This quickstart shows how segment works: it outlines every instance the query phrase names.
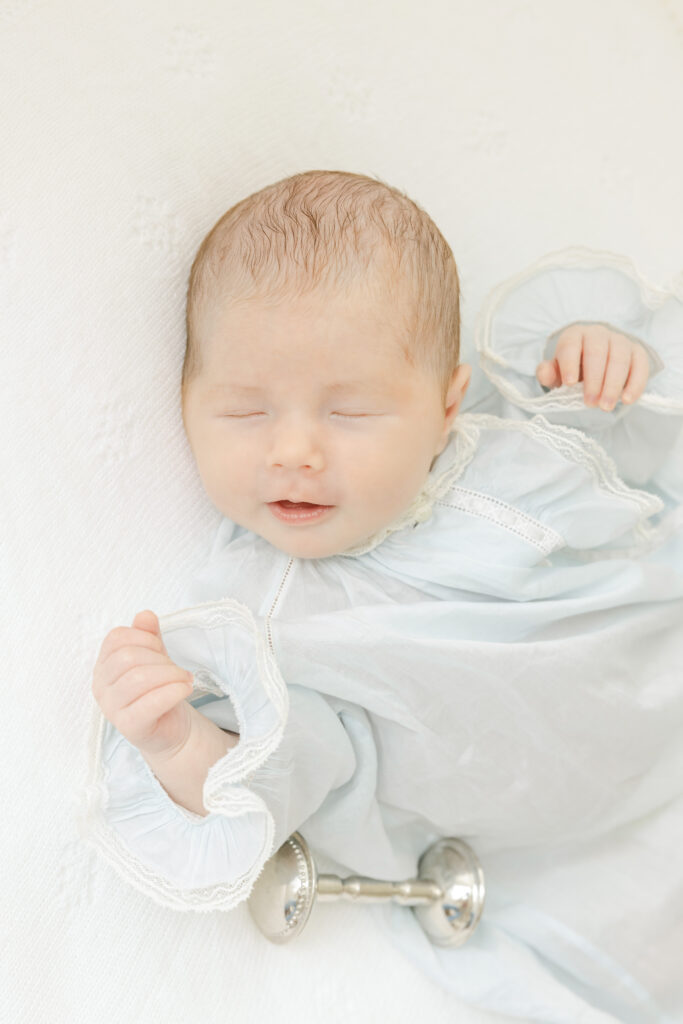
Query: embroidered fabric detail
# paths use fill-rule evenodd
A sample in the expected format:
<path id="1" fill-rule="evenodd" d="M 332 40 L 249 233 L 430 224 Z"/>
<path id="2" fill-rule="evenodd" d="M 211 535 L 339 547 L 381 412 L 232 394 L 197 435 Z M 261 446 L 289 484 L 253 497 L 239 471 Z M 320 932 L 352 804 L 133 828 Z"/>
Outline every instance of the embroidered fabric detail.
<path id="1" fill-rule="evenodd" d="M 287 582 L 290 577 L 294 563 L 294 558 L 290 557 L 278 585 L 276 593 L 271 604 L 271 606 L 266 616 L 265 625 L 265 633 L 267 642 L 270 650 L 274 658 L 274 651 L 271 620 L 274 611 L 285 589 Z"/>
<path id="2" fill-rule="evenodd" d="M 210 768 L 204 786 L 204 801 L 209 813 L 233 817 L 255 812 L 265 816 L 265 839 L 254 862 L 246 872 L 229 882 L 193 889 L 179 890 L 165 877 L 157 873 L 133 856 L 114 830 L 107 825 L 101 812 L 107 797 L 102 757 L 102 738 L 107 722 L 98 706 L 94 709 L 89 740 L 89 783 L 85 790 L 85 803 L 77 819 L 82 839 L 95 847 L 126 881 L 141 892 L 163 905 L 178 909 L 191 909 L 202 912 L 218 909 L 230 909 L 247 897 L 266 860 L 273 852 L 274 820 L 264 801 L 247 786 L 248 779 L 257 775 L 265 781 L 288 767 L 277 762 L 260 775 L 259 771 L 281 742 L 289 707 L 288 691 L 274 659 L 250 609 L 233 599 L 225 599 L 219 602 L 208 602 L 159 617 L 160 627 L 165 632 L 192 626 L 210 628 L 230 624 L 241 626 L 249 633 L 254 646 L 254 661 L 265 697 L 276 712 L 275 723 L 263 736 L 255 737 L 241 736 L 240 742 Z M 231 697 L 242 734 L 245 725 L 244 712 L 239 692 L 220 692 Z M 197 828 L 205 828 L 208 818 L 181 808 L 188 823 Z M 216 684 L 210 673 L 198 672 L 197 676 L 205 689 L 215 692 Z M 162 785 L 142 759 L 156 785 Z"/>
<path id="3" fill-rule="evenodd" d="M 530 411 L 597 411 L 586 406 L 583 397 L 583 382 L 560 386 L 536 397 L 525 395 L 509 380 L 494 368 L 499 367 L 521 373 L 512 362 L 495 349 L 492 339 L 493 319 L 501 303 L 523 283 L 545 269 L 586 269 L 609 267 L 620 272 L 637 284 L 644 306 L 651 310 L 656 310 L 673 297 L 683 302 L 683 286 L 672 286 L 667 290 L 656 288 L 647 281 L 627 258 L 610 252 L 590 250 L 583 247 L 572 247 L 545 255 L 519 274 L 501 284 L 489 294 L 479 315 L 475 329 L 475 346 L 479 353 L 481 369 L 505 398 L 518 408 Z M 646 389 L 636 404 L 662 414 L 683 414 L 683 399 L 654 393 Z M 649 379 L 666 368 L 660 356 L 640 338 L 606 321 L 588 321 L 578 318 L 548 336 L 549 341 L 572 323 L 601 323 L 639 342 L 647 350 L 653 372 Z M 612 421 L 630 412 L 636 405 L 618 405 L 609 415 Z"/>
<path id="4" fill-rule="evenodd" d="M 456 485 L 448 493 L 448 500 L 440 500 L 436 504 L 456 509 L 485 518 L 508 530 L 534 546 L 544 555 L 549 555 L 553 551 L 565 545 L 565 541 L 561 534 L 505 502 L 485 494 L 460 487 Z"/>

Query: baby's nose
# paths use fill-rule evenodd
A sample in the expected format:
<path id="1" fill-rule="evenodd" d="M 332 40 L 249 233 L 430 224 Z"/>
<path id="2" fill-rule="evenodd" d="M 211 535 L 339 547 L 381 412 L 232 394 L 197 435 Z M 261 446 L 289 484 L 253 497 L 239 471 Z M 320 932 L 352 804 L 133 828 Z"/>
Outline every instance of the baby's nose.
<path id="1" fill-rule="evenodd" d="M 270 456 L 271 465 L 291 469 L 307 468 L 318 471 L 323 467 L 325 459 L 318 433 L 313 427 L 308 428 L 300 424 L 292 426 L 278 430 L 273 443 Z"/>

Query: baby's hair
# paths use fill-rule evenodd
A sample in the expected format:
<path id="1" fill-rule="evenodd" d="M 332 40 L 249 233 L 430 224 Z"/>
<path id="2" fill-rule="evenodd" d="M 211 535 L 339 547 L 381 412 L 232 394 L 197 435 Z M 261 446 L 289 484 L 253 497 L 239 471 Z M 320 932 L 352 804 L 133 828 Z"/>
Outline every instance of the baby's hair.
<path id="1" fill-rule="evenodd" d="M 183 400 L 188 386 L 201 370 L 200 327 L 203 311 L 213 302 L 240 302 L 255 298 L 268 304 L 326 289 L 364 288 L 373 299 L 387 301 L 393 323 L 398 322 L 398 341 L 410 366 L 420 366 L 440 382 L 443 409 L 451 377 L 459 363 L 460 333 L 460 290 L 457 268 L 451 248 L 429 215 L 404 193 L 375 177 L 335 170 L 312 170 L 289 176 L 242 199 L 223 214 L 201 243 L 190 272 L 186 312 L 186 346 L 181 385 Z"/>

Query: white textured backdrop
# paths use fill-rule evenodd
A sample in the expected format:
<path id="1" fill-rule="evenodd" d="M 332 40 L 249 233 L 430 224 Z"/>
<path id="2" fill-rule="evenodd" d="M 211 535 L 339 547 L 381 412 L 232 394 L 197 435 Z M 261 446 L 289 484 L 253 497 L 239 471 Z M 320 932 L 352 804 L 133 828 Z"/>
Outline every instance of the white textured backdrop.
<path id="1" fill-rule="evenodd" d="M 274 948 L 257 933 L 243 905 L 231 914 L 182 914 L 146 901 L 79 842 L 74 818 L 85 778 L 92 668 L 104 635 L 148 606 L 161 615 L 177 607 L 184 580 L 205 549 L 218 515 L 205 497 L 185 442 L 178 404 L 186 276 L 199 240 L 225 209 L 257 188 L 299 170 L 334 168 L 374 174 L 406 191 L 431 213 L 452 246 L 462 277 L 464 358 L 472 362 L 471 327 L 488 289 L 548 251 L 575 244 L 627 254 L 653 284 L 665 285 L 682 273 L 683 205 L 683 0 L 341 0 L 238 3 L 234 0 L 0 0 L 0 292 L 2 343 L 1 583 L 4 692 L 2 742 L 2 898 L 0 1020 L 25 1024 L 179 1024 L 241 1022 L 491 1022 L 503 1019 L 462 1006 L 384 942 L 364 907 L 320 905 L 293 945 Z M 476 370 L 466 409 L 482 383 Z"/>

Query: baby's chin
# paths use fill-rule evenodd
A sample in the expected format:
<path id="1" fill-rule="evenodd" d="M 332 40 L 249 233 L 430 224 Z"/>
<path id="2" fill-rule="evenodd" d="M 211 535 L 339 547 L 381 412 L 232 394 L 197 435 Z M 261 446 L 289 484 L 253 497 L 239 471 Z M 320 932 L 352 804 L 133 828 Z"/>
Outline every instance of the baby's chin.
<path id="1" fill-rule="evenodd" d="M 356 549 L 367 544 L 377 531 L 378 527 L 368 529 L 368 523 L 354 530 L 352 524 L 335 522 L 322 522 L 296 526 L 277 520 L 266 506 L 262 506 L 256 515 L 240 515 L 241 510 L 229 509 L 224 506 L 219 509 L 225 517 L 264 540 L 277 550 L 291 557 L 310 560 L 327 558 L 351 553 Z M 331 517 L 339 516 L 340 510 L 335 508 Z"/>
<path id="2" fill-rule="evenodd" d="M 322 531 L 316 536 L 314 527 L 308 528 L 298 527 L 292 530 L 293 536 L 287 537 L 277 536 L 271 533 L 265 539 L 279 550 L 291 557 L 302 559 L 317 559 L 328 558 L 348 553 L 370 539 L 368 534 L 361 537 L 338 537 L 324 536 Z"/>
<path id="3" fill-rule="evenodd" d="M 302 539 L 298 541 L 286 543 L 272 538 L 266 538 L 276 548 L 291 557 L 312 560 L 333 557 L 342 553 L 348 549 L 341 544 L 336 544 L 329 542 L 306 540 Z M 355 543 L 347 547 L 355 547 Z"/>

